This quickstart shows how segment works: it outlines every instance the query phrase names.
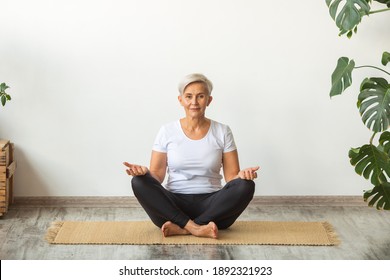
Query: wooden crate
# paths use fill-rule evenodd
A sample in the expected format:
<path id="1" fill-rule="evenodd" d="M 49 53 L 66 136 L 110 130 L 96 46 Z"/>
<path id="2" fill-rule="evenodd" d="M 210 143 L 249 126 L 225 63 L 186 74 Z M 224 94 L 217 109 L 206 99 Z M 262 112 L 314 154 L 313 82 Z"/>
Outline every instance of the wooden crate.
<path id="1" fill-rule="evenodd" d="M 8 210 L 9 205 L 13 202 L 13 175 L 16 168 L 16 163 L 14 160 L 14 145 L 8 140 L 0 139 L 0 216 L 3 216 Z"/>

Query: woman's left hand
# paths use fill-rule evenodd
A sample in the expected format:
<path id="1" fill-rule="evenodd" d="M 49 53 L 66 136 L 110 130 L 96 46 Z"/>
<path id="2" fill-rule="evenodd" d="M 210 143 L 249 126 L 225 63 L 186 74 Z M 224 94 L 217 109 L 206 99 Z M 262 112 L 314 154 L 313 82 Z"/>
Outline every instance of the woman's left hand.
<path id="1" fill-rule="evenodd" d="M 253 180 L 257 178 L 257 172 L 255 171 L 259 170 L 260 167 L 258 166 L 256 167 L 252 167 L 244 169 L 240 171 L 239 170 L 238 177 L 245 180 Z"/>

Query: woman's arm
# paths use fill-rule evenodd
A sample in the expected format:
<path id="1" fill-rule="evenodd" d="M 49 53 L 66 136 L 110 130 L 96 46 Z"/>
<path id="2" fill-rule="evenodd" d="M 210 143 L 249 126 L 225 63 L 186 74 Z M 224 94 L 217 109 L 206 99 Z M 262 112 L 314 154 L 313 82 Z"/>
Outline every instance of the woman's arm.
<path id="1" fill-rule="evenodd" d="M 228 182 L 234 179 L 241 178 L 241 179 L 252 180 L 258 177 L 256 172 L 259 168 L 258 166 L 256 167 L 252 167 L 241 170 L 240 169 L 239 163 L 238 154 L 237 150 L 234 150 L 234 151 L 223 153 L 223 160 L 222 160 L 224 176 L 226 182 Z"/>
<path id="2" fill-rule="evenodd" d="M 223 157 L 222 160 L 224 177 L 226 182 L 228 182 L 234 179 L 239 178 L 237 176 L 240 170 L 238 155 L 237 149 L 233 151 L 225 153 L 223 153 Z"/>
<path id="3" fill-rule="evenodd" d="M 165 177 L 167 166 L 167 154 L 165 153 L 158 152 L 152 151 L 151 159 L 150 164 L 150 168 L 148 169 L 147 167 L 126 162 L 122 163 L 129 169 L 126 169 L 127 174 L 133 176 L 140 176 L 144 175 L 149 172 L 156 179 L 161 183 L 163 182 Z"/>
<path id="4" fill-rule="evenodd" d="M 163 182 L 166 174 L 167 166 L 167 154 L 165 153 L 153 151 L 152 152 L 150 163 L 150 171 L 151 175 L 161 183 Z"/>

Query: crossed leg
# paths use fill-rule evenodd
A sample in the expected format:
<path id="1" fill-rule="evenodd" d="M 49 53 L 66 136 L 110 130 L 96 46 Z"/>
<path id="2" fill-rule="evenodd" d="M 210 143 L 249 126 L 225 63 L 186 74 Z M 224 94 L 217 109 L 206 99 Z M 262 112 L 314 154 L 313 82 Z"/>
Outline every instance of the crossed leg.
<path id="1" fill-rule="evenodd" d="M 218 228 L 225 229 L 232 225 L 237 218 L 246 208 L 253 196 L 254 190 L 254 182 L 238 179 L 231 181 L 221 190 L 212 194 L 208 195 L 206 199 L 199 201 L 195 208 L 199 208 L 203 209 L 201 214 L 189 214 L 194 206 L 189 206 L 179 196 L 168 191 L 156 180 L 149 174 L 145 174 L 147 175 L 134 177 L 132 181 L 133 190 L 136 197 L 155 225 L 161 228 L 162 234 L 166 237 L 176 235 L 187 235 L 191 234 L 198 237 L 218 238 Z"/>

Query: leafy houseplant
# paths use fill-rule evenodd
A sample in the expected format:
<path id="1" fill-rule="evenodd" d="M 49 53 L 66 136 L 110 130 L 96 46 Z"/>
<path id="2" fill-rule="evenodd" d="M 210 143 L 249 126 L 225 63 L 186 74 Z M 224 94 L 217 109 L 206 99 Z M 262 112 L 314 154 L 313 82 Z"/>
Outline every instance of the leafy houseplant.
<path id="1" fill-rule="evenodd" d="M 4 91 L 10 87 L 5 84 L 6 83 L 1 83 L 0 86 L 0 99 L 3 106 L 7 103 L 6 102 L 11 100 L 11 96 Z"/>
<path id="2" fill-rule="evenodd" d="M 365 191 L 363 196 L 364 201 L 368 201 L 368 206 L 374 206 L 378 209 L 390 210 L 390 163 L 390 133 L 389 129 L 390 123 L 390 85 L 386 79 L 382 77 L 365 78 L 361 83 L 357 104 L 363 122 L 373 133 L 370 139 L 369 143 L 357 148 L 350 149 L 349 154 L 350 162 L 355 168 L 356 173 L 369 180 L 374 186 L 371 190 Z M 352 34 L 357 32 L 357 26 L 361 21 L 361 17 L 380 12 L 390 11 L 390 0 L 377 0 L 375 1 L 386 5 L 388 8 L 375 11 L 371 11 L 371 0 L 326 0 L 330 14 L 335 21 L 340 31 L 340 35 L 347 34 L 347 38 L 351 38 Z M 332 86 L 330 92 L 331 97 L 342 94 L 352 83 L 352 70 L 362 68 L 374 68 L 390 77 L 390 73 L 378 67 L 369 65 L 359 66 L 355 66 L 355 61 L 346 57 L 342 57 L 338 60 L 336 68 L 332 75 Z M 382 56 L 382 65 L 385 66 L 390 62 L 390 52 L 384 52 Z M 377 146 L 373 143 L 377 133 L 381 133 Z M 338 9 L 342 1 L 344 6 Z"/>
<path id="3" fill-rule="evenodd" d="M 364 200 L 366 201 L 371 197 L 368 205 L 372 206 L 376 203 L 377 209 L 383 209 L 390 210 L 390 183 L 386 177 L 390 177 L 390 133 L 388 130 L 390 122 L 390 85 L 387 80 L 381 77 L 370 77 L 363 80 L 360 86 L 360 93 L 358 96 L 357 106 L 362 117 L 362 121 L 369 129 L 373 131 L 369 144 L 356 148 L 352 148 L 349 152 L 350 163 L 355 167 L 355 171 L 359 174 L 370 180 L 374 188 L 364 193 Z M 360 68 L 367 67 L 379 69 L 390 76 L 390 73 L 382 69 L 372 66 L 355 66 L 355 62 L 346 57 L 341 57 L 338 61 L 337 66 L 332 75 L 332 87 L 330 93 L 331 97 L 342 93 L 352 82 L 352 70 Z M 382 58 L 382 63 L 385 67 L 390 60 L 390 53 L 384 52 Z M 380 132 L 379 145 L 375 146 L 373 142 L 375 135 Z"/>

